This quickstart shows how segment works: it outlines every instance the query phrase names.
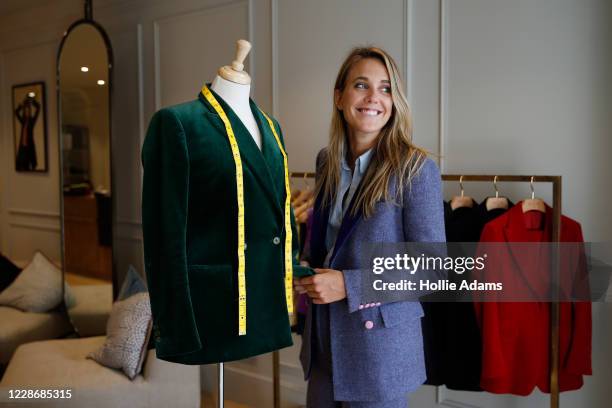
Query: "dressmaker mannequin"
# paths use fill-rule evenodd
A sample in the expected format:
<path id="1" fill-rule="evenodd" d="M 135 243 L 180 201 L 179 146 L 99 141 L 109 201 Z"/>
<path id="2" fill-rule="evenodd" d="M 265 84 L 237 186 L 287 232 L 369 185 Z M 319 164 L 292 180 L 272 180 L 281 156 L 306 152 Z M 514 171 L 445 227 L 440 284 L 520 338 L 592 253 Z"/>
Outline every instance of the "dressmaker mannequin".
<path id="1" fill-rule="evenodd" d="M 219 95 L 233 110 L 249 132 L 261 151 L 261 135 L 258 127 L 250 107 L 249 100 L 251 78 L 243 69 L 244 67 L 243 62 L 251 48 L 251 44 L 245 40 L 237 40 L 236 56 L 231 66 L 224 66 L 219 69 L 218 74 L 212 82 L 211 89 Z"/>

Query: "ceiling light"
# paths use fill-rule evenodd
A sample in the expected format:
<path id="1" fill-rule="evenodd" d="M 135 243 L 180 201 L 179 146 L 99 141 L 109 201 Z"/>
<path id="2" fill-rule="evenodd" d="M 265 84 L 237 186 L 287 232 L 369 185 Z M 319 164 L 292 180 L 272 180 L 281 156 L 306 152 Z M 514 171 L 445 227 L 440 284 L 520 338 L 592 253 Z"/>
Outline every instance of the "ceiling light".
<path id="1" fill-rule="evenodd" d="M 103 80 L 98 80 L 97 83 L 99 85 L 104 85 L 105 83 L 105 81 Z"/>
<path id="2" fill-rule="evenodd" d="M 85 66 L 82 66 L 81 69 L 82 72 L 88 72 L 89 70 L 89 68 Z"/>
<path id="3" fill-rule="evenodd" d="M 37 95 L 33 92 L 30 92 L 26 95 L 29 97 L 33 98 Z"/>

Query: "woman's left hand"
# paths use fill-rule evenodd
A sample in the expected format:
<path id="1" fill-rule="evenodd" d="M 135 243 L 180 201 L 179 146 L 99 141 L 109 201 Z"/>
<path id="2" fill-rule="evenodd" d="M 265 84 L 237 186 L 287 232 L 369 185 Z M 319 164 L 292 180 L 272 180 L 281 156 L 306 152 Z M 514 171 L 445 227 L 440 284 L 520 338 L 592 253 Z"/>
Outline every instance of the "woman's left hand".
<path id="1" fill-rule="evenodd" d="M 296 284 L 303 288 L 315 304 L 326 304 L 338 301 L 346 298 L 346 292 L 343 273 L 341 271 L 330 269 L 324 269 L 314 268 L 315 275 L 310 276 L 299 279 Z"/>

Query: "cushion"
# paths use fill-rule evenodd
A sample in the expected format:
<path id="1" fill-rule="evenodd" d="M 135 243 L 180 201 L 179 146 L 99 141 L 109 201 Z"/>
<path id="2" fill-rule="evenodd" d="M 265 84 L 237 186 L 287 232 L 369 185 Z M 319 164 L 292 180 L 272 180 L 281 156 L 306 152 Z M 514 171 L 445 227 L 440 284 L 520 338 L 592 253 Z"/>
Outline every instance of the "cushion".
<path id="1" fill-rule="evenodd" d="M 20 274 L 21 269 L 14 264 L 7 258 L 0 254 L 0 292 L 7 288 L 16 278 Z"/>
<path id="2" fill-rule="evenodd" d="M 146 284 L 143 279 L 132 265 L 130 265 L 118 295 L 117 300 L 123 300 L 137 293 L 143 292 L 147 292 Z"/>
<path id="3" fill-rule="evenodd" d="M 63 279 L 62 272 L 46 257 L 40 252 L 36 252 L 32 260 L 24 269 L 10 286 L 0 293 L 0 305 L 10 306 L 25 311 L 40 313 L 46 312 L 52 310 L 60 304 L 62 299 L 62 287 Z M 70 305 L 74 303 L 74 297 L 71 292 L 69 286 L 64 282 L 66 304 Z"/>
<path id="4" fill-rule="evenodd" d="M 116 302 L 113 306 L 107 325 L 107 336 L 104 345 L 86 356 L 107 367 L 121 369 L 132 380 L 140 373 L 146 352 L 146 347 L 150 333 L 152 321 L 149 297 L 148 293 L 138 293 L 124 300 Z"/>

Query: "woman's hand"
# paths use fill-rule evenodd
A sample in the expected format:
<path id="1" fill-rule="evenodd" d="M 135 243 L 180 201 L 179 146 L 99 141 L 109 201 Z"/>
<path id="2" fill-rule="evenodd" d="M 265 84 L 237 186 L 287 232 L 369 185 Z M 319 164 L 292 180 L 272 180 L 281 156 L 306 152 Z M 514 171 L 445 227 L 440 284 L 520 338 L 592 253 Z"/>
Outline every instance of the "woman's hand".
<path id="1" fill-rule="evenodd" d="M 338 301 L 346 298 L 346 292 L 343 274 L 341 271 L 330 269 L 318 269 L 314 269 L 316 275 L 306 277 L 294 280 L 295 290 L 301 294 L 306 292 L 315 304 L 326 304 Z"/>

